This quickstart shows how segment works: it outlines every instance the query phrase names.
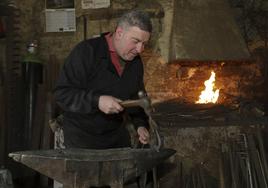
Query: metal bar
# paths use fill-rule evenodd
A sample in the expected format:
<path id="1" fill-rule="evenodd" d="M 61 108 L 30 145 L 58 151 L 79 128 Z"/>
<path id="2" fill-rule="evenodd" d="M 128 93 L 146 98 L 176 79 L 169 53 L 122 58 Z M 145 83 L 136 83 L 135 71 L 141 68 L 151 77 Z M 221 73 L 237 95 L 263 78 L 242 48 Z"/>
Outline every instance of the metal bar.
<path id="1" fill-rule="evenodd" d="M 267 184 L 268 178 L 268 166 L 267 162 L 266 153 L 264 147 L 261 131 L 260 127 L 258 127 L 257 130 L 256 134 L 257 138 L 258 145 L 259 147 L 261 162 L 263 165 L 264 176 L 266 181 L 266 185 Z"/>
<path id="2" fill-rule="evenodd" d="M 261 168 L 261 164 L 259 163 L 258 156 L 258 151 L 257 151 L 253 136 L 254 135 L 248 135 L 248 139 L 250 159 L 252 163 L 254 171 L 255 171 L 256 175 L 256 180 L 258 183 L 256 184 L 259 184 L 261 188 L 265 188 L 267 187 L 264 177 L 262 175 Z"/>

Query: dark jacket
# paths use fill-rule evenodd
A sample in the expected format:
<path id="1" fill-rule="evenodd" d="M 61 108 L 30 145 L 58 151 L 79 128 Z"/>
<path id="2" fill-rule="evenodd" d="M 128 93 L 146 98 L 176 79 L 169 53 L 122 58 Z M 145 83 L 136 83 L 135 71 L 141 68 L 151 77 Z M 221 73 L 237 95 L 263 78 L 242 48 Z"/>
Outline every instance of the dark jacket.
<path id="1" fill-rule="evenodd" d="M 64 116 L 63 127 L 66 147 L 75 147 L 97 149 L 120 147 L 125 147 L 130 145 L 130 141 L 129 136 L 125 128 L 122 124 L 123 120 L 122 113 L 110 115 L 105 114 L 98 109 L 98 100 L 100 95 L 108 95 L 113 96 L 122 100 L 133 99 L 138 99 L 137 92 L 144 89 L 143 76 L 143 66 L 140 56 L 136 57 L 133 61 L 127 63 L 121 76 L 120 77 L 111 61 L 107 43 L 103 34 L 102 36 L 84 41 L 78 44 L 72 51 L 68 57 L 62 69 L 54 92 L 56 101 L 64 111 Z M 131 109 L 126 109 L 136 127 L 143 126 L 148 127 L 147 118 L 142 108 L 136 107 Z"/>

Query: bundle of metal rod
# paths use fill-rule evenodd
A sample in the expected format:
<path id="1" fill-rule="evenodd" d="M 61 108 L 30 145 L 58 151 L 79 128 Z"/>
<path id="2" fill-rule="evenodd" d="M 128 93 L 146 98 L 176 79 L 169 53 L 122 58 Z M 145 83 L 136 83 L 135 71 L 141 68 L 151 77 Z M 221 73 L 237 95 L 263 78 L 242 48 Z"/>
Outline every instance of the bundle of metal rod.
<path id="1" fill-rule="evenodd" d="M 206 170 L 202 165 L 197 165 L 190 169 L 190 170 L 183 167 L 183 163 L 180 163 L 178 166 L 178 182 L 179 188 L 208 188 L 217 187 L 218 182 L 216 178 L 209 175 L 209 174 Z"/>
<path id="2" fill-rule="evenodd" d="M 241 134 L 239 139 L 233 142 L 229 143 L 223 147 L 222 157 L 221 158 L 219 167 L 220 175 L 220 188 L 268 188 L 268 172 L 266 156 L 264 148 L 260 128 L 255 133 L 247 134 Z"/>
<path id="3" fill-rule="evenodd" d="M 191 171 L 190 175 L 186 176 L 185 182 L 183 183 L 185 183 L 183 187 L 188 188 L 205 188 L 209 187 L 208 184 L 207 180 L 206 180 L 202 170 L 202 169 L 198 167 L 196 168 L 191 170 Z"/>

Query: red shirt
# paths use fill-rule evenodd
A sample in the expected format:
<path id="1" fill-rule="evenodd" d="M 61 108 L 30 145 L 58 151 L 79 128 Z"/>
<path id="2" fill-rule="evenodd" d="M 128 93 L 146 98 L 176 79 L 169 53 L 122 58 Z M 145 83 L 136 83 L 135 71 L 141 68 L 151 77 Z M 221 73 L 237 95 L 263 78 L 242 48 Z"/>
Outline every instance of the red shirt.
<path id="1" fill-rule="evenodd" d="M 119 62 L 119 58 L 118 54 L 117 54 L 115 49 L 113 45 L 112 38 L 112 33 L 107 33 L 109 34 L 105 35 L 105 37 L 109 47 L 109 49 L 111 60 L 116 69 L 118 74 L 121 76 L 123 72 L 123 66 L 122 68 Z"/>

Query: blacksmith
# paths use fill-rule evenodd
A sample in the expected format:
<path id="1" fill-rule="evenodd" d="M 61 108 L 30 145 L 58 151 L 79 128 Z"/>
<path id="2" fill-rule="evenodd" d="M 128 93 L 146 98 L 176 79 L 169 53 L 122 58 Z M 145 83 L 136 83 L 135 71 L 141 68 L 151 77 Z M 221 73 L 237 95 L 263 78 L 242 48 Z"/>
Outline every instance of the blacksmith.
<path id="1" fill-rule="evenodd" d="M 98 37 L 81 42 L 72 50 L 65 63 L 60 74 L 55 90 L 55 98 L 57 102 L 64 111 L 63 128 L 64 136 L 65 140 L 64 144 L 66 148 L 74 148 L 101 149 L 126 147 L 130 146 L 130 137 L 128 132 L 123 124 L 123 114 L 127 112 L 136 128 L 139 137 L 139 141 L 143 144 L 147 144 L 149 140 L 148 123 L 147 118 L 142 108 L 138 107 L 130 109 L 125 109 L 120 105 L 120 101 L 138 98 L 138 91 L 144 90 L 143 73 L 143 64 L 139 54 L 144 50 L 144 46 L 148 43 L 152 30 L 152 24 L 147 13 L 139 10 L 133 10 L 123 15 L 118 21 L 116 28 L 114 32 L 104 33 Z"/>

